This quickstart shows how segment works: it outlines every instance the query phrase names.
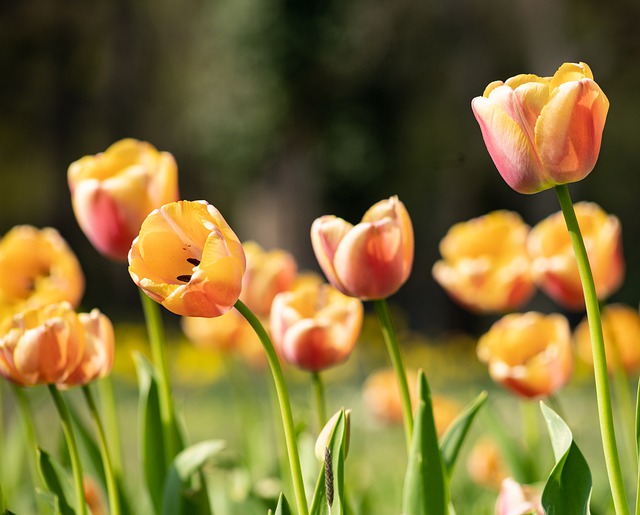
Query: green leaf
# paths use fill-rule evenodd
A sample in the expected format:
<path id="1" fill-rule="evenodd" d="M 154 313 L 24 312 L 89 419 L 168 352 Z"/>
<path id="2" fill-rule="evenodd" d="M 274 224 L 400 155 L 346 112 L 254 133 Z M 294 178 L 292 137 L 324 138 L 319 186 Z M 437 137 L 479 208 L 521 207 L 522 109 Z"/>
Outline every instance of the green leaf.
<path id="1" fill-rule="evenodd" d="M 200 473 L 204 465 L 212 458 L 221 452 L 225 447 L 225 442 L 218 440 L 207 440 L 194 445 L 180 452 L 174 460 L 167 474 L 162 501 L 162 514 L 167 515 L 180 515 L 186 513 L 192 514 L 196 508 L 198 513 L 210 513 L 205 486 L 201 483 L 205 480 Z M 201 502 L 194 503 L 193 498 L 204 491 L 205 495 Z"/>
<path id="2" fill-rule="evenodd" d="M 329 455 L 329 462 L 325 461 L 322 465 L 316 486 L 311 506 L 310 515 L 344 515 L 346 511 L 344 492 L 344 469 L 346 434 L 346 418 L 345 411 L 341 410 L 328 443 Z M 327 494 L 327 486 L 333 489 L 332 502 L 330 507 Z"/>
<path id="3" fill-rule="evenodd" d="M 439 448 L 432 407 L 431 394 L 424 372 L 420 370 L 418 381 L 419 402 L 414 422 L 414 430 L 404 486 L 403 499 L 403 514 L 408 515 L 447 515 L 449 502 L 448 480 L 442 455 Z"/>
<path id="4" fill-rule="evenodd" d="M 39 448 L 38 451 L 38 466 L 47 488 L 57 498 L 59 513 L 62 515 L 74 515 L 75 511 L 71 506 L 69 500 L 75 500 L 75 489 L 73 480 L 69 472 L 44 450 Z"/>
<path id="5" fill-rule="evenodd" d="M 636 452 L 638 456 L 640 463 L 640 381 L 639 379 L 636 400 L 636 415 L 635 428 L 636 448 Z M 640 487 L 640 482 L 639 485 Z"/>
<path id="6" fill-rule="evenodd" d="M 278 501 L 275 512 L 271 510 L 268 511 L 268 515 L 293 515 L 293 513 L 288 502 L 287 502 L 286 498 L 283 493 L 280 493 Z"/>
<path id="7" fill-rule="evenodd" d="M 592 487 L 591 474 L 587 462 L 573 439 L 573 435 L 567 425 L 557 413 L 541 402 L 541 409 L 547 423 L 556 462 L 545 485 L 542 496 L 542 505 L 547 515 L 581 515 L 588 514 Z"/>
<path id="8" fill-rule="evenodd" d="M 479 410 L 484 404 L 487 398 L 487 392 L 483 391 L 472 401 L 454 421 L 443 436 L 440 442 L 440 447 L 447 475 L 450 479 L 456 461 L 463 443 L 474 419 Z"/>

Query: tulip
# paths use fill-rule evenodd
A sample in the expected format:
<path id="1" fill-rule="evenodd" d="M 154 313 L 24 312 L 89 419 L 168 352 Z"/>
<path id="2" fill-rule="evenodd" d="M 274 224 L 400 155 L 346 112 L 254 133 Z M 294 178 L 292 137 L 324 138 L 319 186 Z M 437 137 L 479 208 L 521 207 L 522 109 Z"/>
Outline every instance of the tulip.
<path id="1" fill-rule="evenodd" d="M 22 312 L 4 322 L 0 338 L 0 374 L 18 385 L 29 386 L 40 384 L 48 384 L 63 383 L 78 366 L 82 359 L 85 349 L 85 333 L 82 323 L 70 304 L 64 302 Z"/>
<path id="2" fill-rule="evenodd" d="M 529 74 L 520 74 L 505 81 L 495 81 L 488 85 L 482 96 L 472 99 L 472 109 L 481 129 L 484 141 L 497 169 L 509 186 L 518 192 L 528 194 L 535 193 L 554 186 L 578 181 L 587 176 L 594 167 L 600 150 L 602 134 L 610 102 L 593 78 L 590 68 L 584 63 L 564 63 L 552 77 L 540 77 Z"/>
<path id="3" fill-rule="evenodd" d="M 471 480 L 478 485 L 492 489 L 499 490 L 503 481 L 507 476 L 507 469 L 497 444 L 491 439 L 485 437 L 480 439 L 475 443 L 468 456 L 467 461 L 467 471 Z"/>
<path id="4" fill-rule="evenodd" d="M 609 371 L 613 372 L 616 366 L 620 366 L 629 374 L 637 374 L 640 369 L 640 315 L 636 309 L 620 304 L 610 304 L 603 309 L 601 316 L 604 339 L 606 360 Z M 577 355 L 587 363 L 593 364 L 590 334 L 587 320 L 586 319 L 578 325 L 574 333 Z"/>
<path id="5" fill-rule="evenodd" d="M 317 372 L 338 364 L 346 360 L 354 348 L 359 336 L 363 319 L 363 307 L 360 300 L 344 295 L 328 284 L 317 284 L 310 280 L 294 290 L 277 294 L 273 301 L 270 320 L 271 334 L 276 348 L 287 361 L 307 371 Z"/>
<path id="6" fill-rule="evenodd" d="M 395 196 L 377 203 L 366 212 L 361 223 L 354 226 L 344 220 L 331 215 L 322 216 L 313 222 L 311 230 L 311 238 L 314 251 L 319 264 L 330 283 L 344 294 L 366 300 L 383 299 L 395 293 L 406 281 L 410 275 L 414 252 L 414 240 L 412 224 L 408 213 L 403 203 Z"/>
<path id="7" fill-rule="evenodd" d="M 296 278 L 297 266 L 294 258 L 288 252 L 277 249 L 267 252 L 256 242 L 250 241 L 243 244 L 247 264 L 245 273 L 243 277 L 243 285 L 240 300 L 259 317 L 269 315 L 273 299 L 277 293 L 291 289 Z"/>
<path id="8" fill-rule="evenodd" d="M 533 311 L 522 314 L 509 314 L 500 319 L 480 338 L 477 348 L 477 355 L 481 361 L 488 364 L 491 378 L 517 394 L 527 398 L 532 398 L 552 395 L 569 380 L 573 368 L 570 327 L 567 319 L 560 314 L 544 315 Z"/>
<path id="9" fill-rule="evenodd" d="M 40 229 L 27 225 L 13 227 L 0 241 L 0 310 L 12 314 L 22 310 L 40 307 L 48 304 L 66 301 L 77 307 L 84 291 L 84 277 L 78 259 L 58 232 L 52 228 Z"/>
<path id="10" fill-rule="evenodd" d="M 68 180 L 75 215 L 82 230 L 97 250 L 109 258 L 120 261 L 126 261 L 131 242 L 137 234 L 144 219 L 152 210 L 179 199 L 176 164 L 172 155 L 166 152 L 158 152 L 151 144 L 131 139 L 124 139 L 110 146 L 105 152 L 92 156 L 86 156 L 72 163 L 68 170 Z"/>
<path id="11" fill-rule="evenodd" d="M 325 451 L 329 446 L 330 440 L 342 410 L 337 412 L 329 419 L 320 432 L 314 447 L 314 451 L 316 458 L 320 461 L 325 461 Z M 349 451 L 351 427 L 351 410 L 347 408 L 344 412 L 345 434 L 344 456 L 345 460 Z"/>
<path id="12" fill-rule="evenodd" d="M 535 488 L 529 485 L 521 485 L 511 478 L 507 478 L 503 480 L 496 505 L 496 515 L 542 515 L 545 513 L 541 504 L 541 493 Z"/>
<path id="13" fill-rule="evenodd" d="M 245 255 L 240 241 L 216 208 L 204 201 L 180 201 L 168 204 L 151 212 L 142 224 L 139 235 L 135 238 L 129 254 L 129 272 L 134 282 L 151 298 L 176 314 L 197 317 L 217 317 L 228 311 L 238 299 L 242 288 L 242 278 L 245 268 Z"/>
<path id="14" fill-rule="evenodd" d="M 584 295 L 577 265 L 570 238 L 561 212 L 557 212 L 539 223 L 531 230 L 527 243 L 532 262 L 532 271 L 534 282 L 549 296 L 566 309 L 577 310 L 584 308 Z M 623 282 L 625 271 L 625 266 L 622 248 L 620 221 L 614 216 L 606 214 L 597 204 L 586 202 L 580 202 L 575 205 L 576 215 L 585 244 L 592 272 L 598 298 L 603 301 L 617 290 Z"/>
<path id="15" fill-rule="evenodd" d="M 452 226 L 440 243 L 440 252 L 443 258 L 436 262 L 432 270 L 433 277 L 455 301 L 471 311 L 479 313 L 496 313 L 513 311 L 526 303 L 531 297 L 535 290 L 530 272 L 530 263 L 526 245 L 529 228 L 517 213 L 509 211 L 495 211 L 486 215 Z"/>
<path id="16" fill-rule="evenodd" d="M 366 409 L 373 417 L 377 421 L 389 424 L 401 424 L 403 420 L 402 402 L 397 379 L 394 370 L 390 368 L 386 368 L 375 371 L 368 376 L 363 387 L 363 398 Z M 412 407 L 415 407 L 417 396 L 417 373 L 411 369 L 406 372 L 407 377 Z"/>

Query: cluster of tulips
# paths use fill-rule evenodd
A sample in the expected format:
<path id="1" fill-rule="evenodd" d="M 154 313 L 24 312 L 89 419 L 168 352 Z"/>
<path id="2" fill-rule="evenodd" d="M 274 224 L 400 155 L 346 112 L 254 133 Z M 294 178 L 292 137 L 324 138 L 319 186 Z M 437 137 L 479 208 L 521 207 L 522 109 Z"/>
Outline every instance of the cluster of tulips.
<path id="1" fill-rule="evenodd" d="M 284 491 L 269 507 L 277 514 L 296 513 L 303 515 L 352 513 L 345 478 L 350 412 L 344 409 L 328 418 L 320 372 L 346 361 L 360 337 L 365 302 L 373 303 L 389 355 L 395 394 L 389 394 L 389 376 L 371 378 L 366 402 L 403 421 L 408 457 L 400 510 L 406 515 L 455 513 L 448 484 L 467 432 L 486 395 L 482 393 L 453 420 L 442 423 L 423 371 L 407 373 L 386 301 L 410 278 L 415 243 L 412 222 L 404 204 L 395 195 L 372 206 L 356 226 L 331 214 L 314 220 L 309 239 L 327 283 L 318 274 L 298 272 L 294 257 L 283 250 L 265 251 L 257 242 L 242 242 L 217 209 L 209 202 L 179 200 L 177 166 L 171 155 L 143 142 L 127 138 L 94 156 L 86 156 L 70 165 L 67 178 L 78 224 L 96 249 L 109 259 L 128 263 L 129 275 L 140 290 L 152 357 L 137 356 L 142 411 L 141 452 L 149 513 L 210 513 L 204 465 L 220 451 L 220 442 L 213 440 L 188 445 L 174 409 L 160 305 L 181 317 L 184 332 L 195 344 L 230 350 L 269 367 L 276 392 L 288 469 L 282 470 Z M 587 309 L 588 320 L 576 330 L 582 353 L 593 362 L 605 457 L 616 514 L 628 513 L 612 422 L 607 367 L 634 369 L 640 358 L 635 342 L 640 333 L 640 316 L 631 308 L 608 306 L 601 324 L 599 303 L 619 287 L 624 275 L 619 221 L 591 203 L 571 204 L 566 184 L 583 179 L 595 167 L 609 102 L 585 64 L 565 63 L 552 78 L 525 74 L 491 84 L 471 103 L 491 157 L 506 182 L 519 193 L 531 193 L 555 187 L 563 210 L 530 229 L 516 213 L 499 211 L 452 227 L 441 243 L 442 260 L 434 265 L 433 276 L 458 303 L 477 313 L 509 313 L 480 338 L 477 351 L 494 380 L 526 398 L 548 398 L 569 380 L 573 360 L 570 324 L 561 314 L 511 313 L 525 305 L 538 286 L 568 310 Z M 99 513 L 84 477 L 70 414 L 61 390 L 80 385 L 95 424 L 110 514 L 130 513 L 121 464 L 112 449 L 119 435 L 107 436 L 89 384 L 109 375 L 116 350 L 111 322 L 97 310 L 76 314 L 85 284 L 79 262 L 55 229 L 13 228 L 0 242 L 0 373 L 13 384 L 16 396 L 24 399 L 22 387 L 47 384 L 60 416 L 70 458 L 74 487 L 65 489 L 67 469 L 32 441 L 40 479 L 34 479 L 49 510 L 65 513 Z M 497 514 L 588 513 L 591 491 L 588 467 L 561 416 L 543 404 L 541 409 L 550 429 L 556 463 L 541 494 L 507 477 L 496 505 Z M 289 394 L 281 364 L 283 360 L 310 373 L 317 395 L 319 463 L 315 488 L 305 483 Z M 100 393 L 105 417 L 115 417 L 117 407 L 108 380 L 102 379 Z M 29 422 L 28 406 L 22 402 L 23 418 Z"/>

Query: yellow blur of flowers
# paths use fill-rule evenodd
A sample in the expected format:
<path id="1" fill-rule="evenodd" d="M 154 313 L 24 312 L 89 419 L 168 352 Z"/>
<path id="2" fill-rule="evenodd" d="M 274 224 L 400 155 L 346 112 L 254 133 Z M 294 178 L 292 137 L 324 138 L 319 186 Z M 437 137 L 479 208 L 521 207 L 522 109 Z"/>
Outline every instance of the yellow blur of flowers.
<path id="1" fill-rule="evenodd" d="M 355 346 L 359 337 L 363 320 L 363 303 L 358 299 L 344 295 L 329 284 L 318 282 L 312 279 L 303 279 L 294 290 L 279 293 L 274 299 L 271 309 L 270 324 L 271 335 L 276 349 L 287 361 L 307 371 L 320 371 L 343 362 L 348 358 Z"/>
<path id="2" fill-rule="evenodd" d="M 84 276 L 77 258 L 57 230 L 50 228 L 40 229 L 27 225 L 13 227 L 0 241 L 0 318 L 13 314 L 22 310 L 39 307 L 52 303 L 66 301 L 74 306 L 78 305 L 84 292 Z"/>
<path id="3" fill-rule="evenodd" d="M 131 244 L 137 234 L 144 219 L 152 210 L 179 199 L 176 163 L 172 155 L 166 152 L 160 152 L 150 144 L 133 139 L 124 139 L 113 144 L 105 151 L 94 156 L 86 156 L 72 163 L 68 170 L 68 180 L 75 215 L 82 230 L 97 250 L 111 259 L 126 261 Z"/>
<path id="4" fill-rule="evenodd" d="M 452 226 L 440 243 L 440 252 L 443 258 L 435 263 L 432 272 L 434 278 L 455 301 L 471 311 L 479 313 L 500 313 L 514 310 L 525 304 L 531 297 L 535 290 L 530 273 L 530 265 L 526 244 L 529 228 L 517 213 L 501 210 Z"/>
<path id="5" fill-rule="evenodd" d="M 95 309 L 90 313 L 77 314 L 69 303 L 64 302 L 57 304 L 50 304 L 45 307 L 24 311 L 5 321 L 0 332 L 0 374 L 12 382 L 24 386 L 30 386 L 38 384 L 55 384 L 66 387 L 87 383 L 110 372 L 113 361 L 114 345 L 113 330 L 110 320 Z"/>
<path id="6" fill-rule="evenodd" d="M 470 478 L 473 482 L 481 486 L 495 490 L 499 490 L 503 480 L 508 476 L 508 469 L 497 444 L 491 437 L 481 437 L 474 444 L 467 458 L 467 471 Z"/>
<path id="7" fill-rule="evenodd" d="M 602 135 L 610 102 L 593 78 L 592 70 L 584 63 L 564 63 L 552 77 L 541 77 L 531 74 L 521 74 L 504 81 L 494 81 L 487 86 L 482 96 L 472 99 L 472 109 L 481 129 L 486 146 L 500 174 L 510 187 L 521 193 L 530 194 L 558 185 L 579 181 L 593 170 L 599 154 Z"/>
<path id="8" fill-rule="evenodd" d="M 570 379 L 573 366 L 570 326 L 566 318 L 559 314 L 546 315 L 535 312 L 507 314 L 492 325 L 488 332 L 483 335 L 478 342 L 477 353 L 479 359 L 488 365 L 490 374 L 493 380 L 519 395 L 528 398 L 551 396 Z"/>
<path id="9" fill-rule="evenodd" d="M 330 283 L 344 294 L 366 300 L 386 298 L 395 293 L 407 280 L 411 272 L 414 254 L 414 236 L 411 220 L 403 203 L 395 196 L 377 203 L 366 212 L 361 222 L 355 226 L 338 217 L 331 215 L 322 216 L 313 222 L 311 230 L 311 239 L 314 251 L 319 264 Z"/>
<path id="10" fill-rule="evenodd" d="M 528 247 L 532 262 L 532 273 L 535 282 L 546 294 L 566 309 L 579 310 L 584 307 L 584 297 L 579 273 L 570 239 L 562 213 L 558 212 L 543 220 L 533 227 L 528 237 Z M 589 202 L 580 202 L 575 204 L 575 212 L 585 244 L 592 272 L 598 298 L 602 300 L 607 298 L 619 288 L 624 279 L 625 267 L 621 237 L 621 225 L 616 216 L 606 214 L 597 204 Z"/>
<path id="11" fill-rule="evenodd" d="M 602 312 L 601 317 L 607 365 L 610 373 L 618 366 L 622 367 L 628 374 L 637 374 L 640 369 L 640 315 L 636 309 L 622 304 L 612 304 L 606 306 Z M 577 355 L 588 364 L 593 364 L 591 345 L 588 323 L 586 319 L 579 324 L 574 333 Z"/>
<path id="12" fill-rule="evenodd" d="M 155 210 L 145 219 L 129 253 L 129 272 L 134 282 L 151 298 L 176 314 L 197 317 L 217 317 L 228 311 L 238 299 L 242 288 L 242 279 L 245 269 L 245 255 L 240 241 L 216 208 L 204 201 L 180 201 L 165 205 Z"/>

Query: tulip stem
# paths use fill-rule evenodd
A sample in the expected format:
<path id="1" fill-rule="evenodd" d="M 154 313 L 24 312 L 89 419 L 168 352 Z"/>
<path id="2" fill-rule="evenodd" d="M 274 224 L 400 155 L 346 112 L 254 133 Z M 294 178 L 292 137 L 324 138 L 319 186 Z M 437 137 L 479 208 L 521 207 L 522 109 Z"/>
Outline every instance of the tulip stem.
<path id="1" fill-rule="evenodd" d="M 404 366 L 390 312 L 385 298 L 373 301 L 386 345 L 397 379 L 402 401 L 404 427 L 407 446 L 408 451 L 410 452 L 412 439 L 413 427 L 413 413 L 409 388 L 406 373 Z"/>
<path id="2" fill-rule="evenodd" d="M 586 250 L 567 185 L 557 185 L 555 188 L 565 220 L 576 259 L 584 293 L 586 310 L 591 339 L 594 369 L 595 386 L 604 456 L 616 514 L 621 515 L 629 515 L 629 509 L 621 469 L 616 441 L 606 360 L 603 335 L 599 305 L 594 282 Z"/>
<path id="3" fill-rule="evenodd" d="M 110 444 L 111 448 L 111 460 L 113 472 L 116 476 L 121 477 L 122 471 L 122 447 L 118 422 L 116 406 L 114 394 L 113 383 L 110 375 L 97 381 L 98 392 L 105 422 L 105 429 L 108 436 L 107 440 Z"/>
<path id="4" fill-rule="evenodd" d="M 17 385 L 12 385 L 14 394 L 17 400 L 18 404 L 23 432 L 26 437 L 28 446 L 32 449 L 29 453 L 29 466 L 32 479 L 34 483 L 34 487 L 42 487 L 42 481 L 38 472 L 37 457 L 38 446 L 35 428 L 34 428 L 29 401 L 23 388 Z"/>
<path id="5" fill-rule="evenodd" d="M 58 389 L 55 384 L 48 384 L 48 388 L 58 412 L 70 457 L 75 485 L 76 495 L 77 513 L 81 515 L 87 515 L 87 508 L 85 500 L 84 489 L 83 473 L 77 445 L 72 426 L 71 418 L 67 407 Z"/>
<path id="6" fill-rule="evenodd" d="M 85 385 L 81 388 L 95 426 L 98 437 L 98 442 L 104 470 L 110 511 L 110 515 L 120 515 L 121 511 L 115 477 L 104 428 L 98 412 L 94 398 L 89 385 Z"/>
<path id="7" fill-rule="evenodd" d="M 177 437 L 175 428 L 173 400 L 171 393 L 170 377 L 166 354 L 166 341 L 161 313 L 158 304 L 149 297 L 140 289 L 140 295 L 150 343 L 152 360 L 158 372 L 158 390 L 160 413 L 162 423 L 165 464 L 168 469 L 178 451 Z"/>
<path id="8" fill-rule="evenodd" d="M 288 392 L 279 359 L 269 336 L 260 321 L 245 304 L 238 300 L 235 305 L 236 309 L 240 312 L 249 323 L 260 339 L 266 353 L 268 362 L 271 370 L 278 398 L 289 460 L 289 464 L 296 498 L 299 515 L 308 515 L 308 509 L 300 461 L 292 412 Z"/>
<path id="9" fill-rule="evenodd" d="M 311 379 L 314 392 L 315 402 L 318 421 L 318 431 L 321 431 L 326 421 L 325 398 L 324 387 L 322 379 L 319 372 L 315 371 L 311 373 Z"/>

